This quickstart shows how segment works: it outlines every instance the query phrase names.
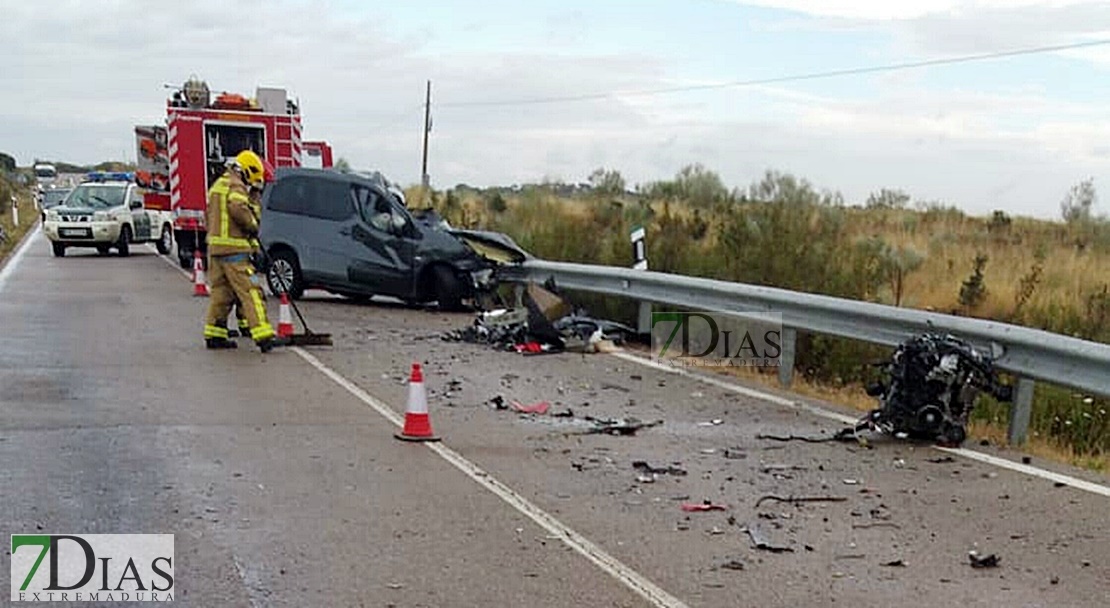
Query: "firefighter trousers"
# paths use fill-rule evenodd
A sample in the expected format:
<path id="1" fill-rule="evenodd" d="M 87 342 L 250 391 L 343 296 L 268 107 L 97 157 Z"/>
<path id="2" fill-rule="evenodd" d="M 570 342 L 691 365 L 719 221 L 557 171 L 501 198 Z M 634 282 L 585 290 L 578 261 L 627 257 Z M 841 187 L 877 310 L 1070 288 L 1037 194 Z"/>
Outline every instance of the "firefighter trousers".
<path id="1" fill-rule="evenodd" d="M 238 301 L 240 305 L 238 311 L 245 315 L 250 329 L 250 337 L 257 342 L 274 337 L 275 333 L 268 319 L 258 278 L 247 254 L 233 254 L 226 256 L 209 256 L 210 302 L 205 322 L 204 334 L 205 338 L 228 338 L 226 323 L 232 307 Z"/>

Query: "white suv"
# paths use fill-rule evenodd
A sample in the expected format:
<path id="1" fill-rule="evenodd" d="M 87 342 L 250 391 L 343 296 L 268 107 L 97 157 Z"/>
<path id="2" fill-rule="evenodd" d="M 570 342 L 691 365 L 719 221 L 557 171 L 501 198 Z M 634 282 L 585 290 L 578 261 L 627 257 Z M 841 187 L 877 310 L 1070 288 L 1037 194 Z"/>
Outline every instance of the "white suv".
<path id="1" fill-rule="evenodd" d="M 154 242 L 161 254 L 169 254 L 173 245 L 172 212 L 144 208 L 143 191 L 129 179 L 129 174 L 92 174 L 88 180 L 75 187 L 62 203 L 45 211 L 43 229 L 52 244 L 54 256 L 63 257 L 67 247 L 95 247 L 102 256 L 115 247 L 121 256 L 129 256 L 131 243 Z"/>

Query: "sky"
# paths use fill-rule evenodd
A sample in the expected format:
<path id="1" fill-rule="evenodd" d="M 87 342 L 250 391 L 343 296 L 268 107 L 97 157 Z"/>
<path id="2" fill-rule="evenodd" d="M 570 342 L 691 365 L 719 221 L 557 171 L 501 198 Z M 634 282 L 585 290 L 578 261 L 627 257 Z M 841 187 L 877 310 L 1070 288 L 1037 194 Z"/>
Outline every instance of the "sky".
<path id="1" fill-rule="evenodd" d="M 769 170 L 791 173 L 857 204 L 882 187 L 905 190 L 916 201 L 952 204 L 977 215 L 1001 208 L 1015 215 L 1058 218 L 1061 200 L 1072 185 L 1088 177 L 1110 194 L 1110 45 L 915 69 L 743 86 L 720 86 L 661 94 L 642 93 L 1110 39 L 1110 2 L 1083 0 L 573 0 L 487 1 L 235 0 L 154 3 L 138 0 L 32 2 L 0 0 L 0 148 L 24 166 L 39 158 L 86 163 L 135 158 L 133 125 L 163 122 L 168 88 L 196 74 L 214 90 L 252 94 L 256 86 L 284 87 L 301 102 L 305 139 L 324 139 L 356 169 L 379 170 L 402 184 L 419 183 L 425 82 L 432 81 L 432 129 L 429 139 L 429 173 L 434 187 L 507 185 L 548 180 L 580 182 L 598 167 L 619 170 L 631 185 L 672 178 L 683 166 L 699 163 L 718 173 L 729 187 L 745 188 Z M 589 99 L 539 103 L 578 94 Z"/>

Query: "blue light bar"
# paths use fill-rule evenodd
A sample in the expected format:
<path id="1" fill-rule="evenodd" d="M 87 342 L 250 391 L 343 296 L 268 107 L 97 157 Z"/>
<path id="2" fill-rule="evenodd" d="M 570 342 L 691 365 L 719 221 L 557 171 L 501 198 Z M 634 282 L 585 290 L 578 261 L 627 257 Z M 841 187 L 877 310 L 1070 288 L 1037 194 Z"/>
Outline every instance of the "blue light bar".
<path id="1" fill-rule="evenodd" d="M 96 171 L 87 173 L 85 181 L 95 182 L 118 181 L 125 181 L 129 182 L 134 181 L 134 173 L 130 172 L 108 172 Z"/>

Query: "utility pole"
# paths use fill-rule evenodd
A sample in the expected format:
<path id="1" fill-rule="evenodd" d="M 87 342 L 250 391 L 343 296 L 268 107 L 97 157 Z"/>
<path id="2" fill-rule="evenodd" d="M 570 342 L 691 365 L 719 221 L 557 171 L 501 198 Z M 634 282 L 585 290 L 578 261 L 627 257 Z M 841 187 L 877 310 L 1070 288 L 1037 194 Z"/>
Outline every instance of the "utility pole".
<path id="1" fill-rule="evenodd" d="M 429 133 L 431 129 L 430 102 L 431 88 L 431 80 L 427 80 L 423 136 L 422 181 L 422 186 L 425 196 L 430 183 L 427 166 L 428 154 L 428 145 Z"/>

